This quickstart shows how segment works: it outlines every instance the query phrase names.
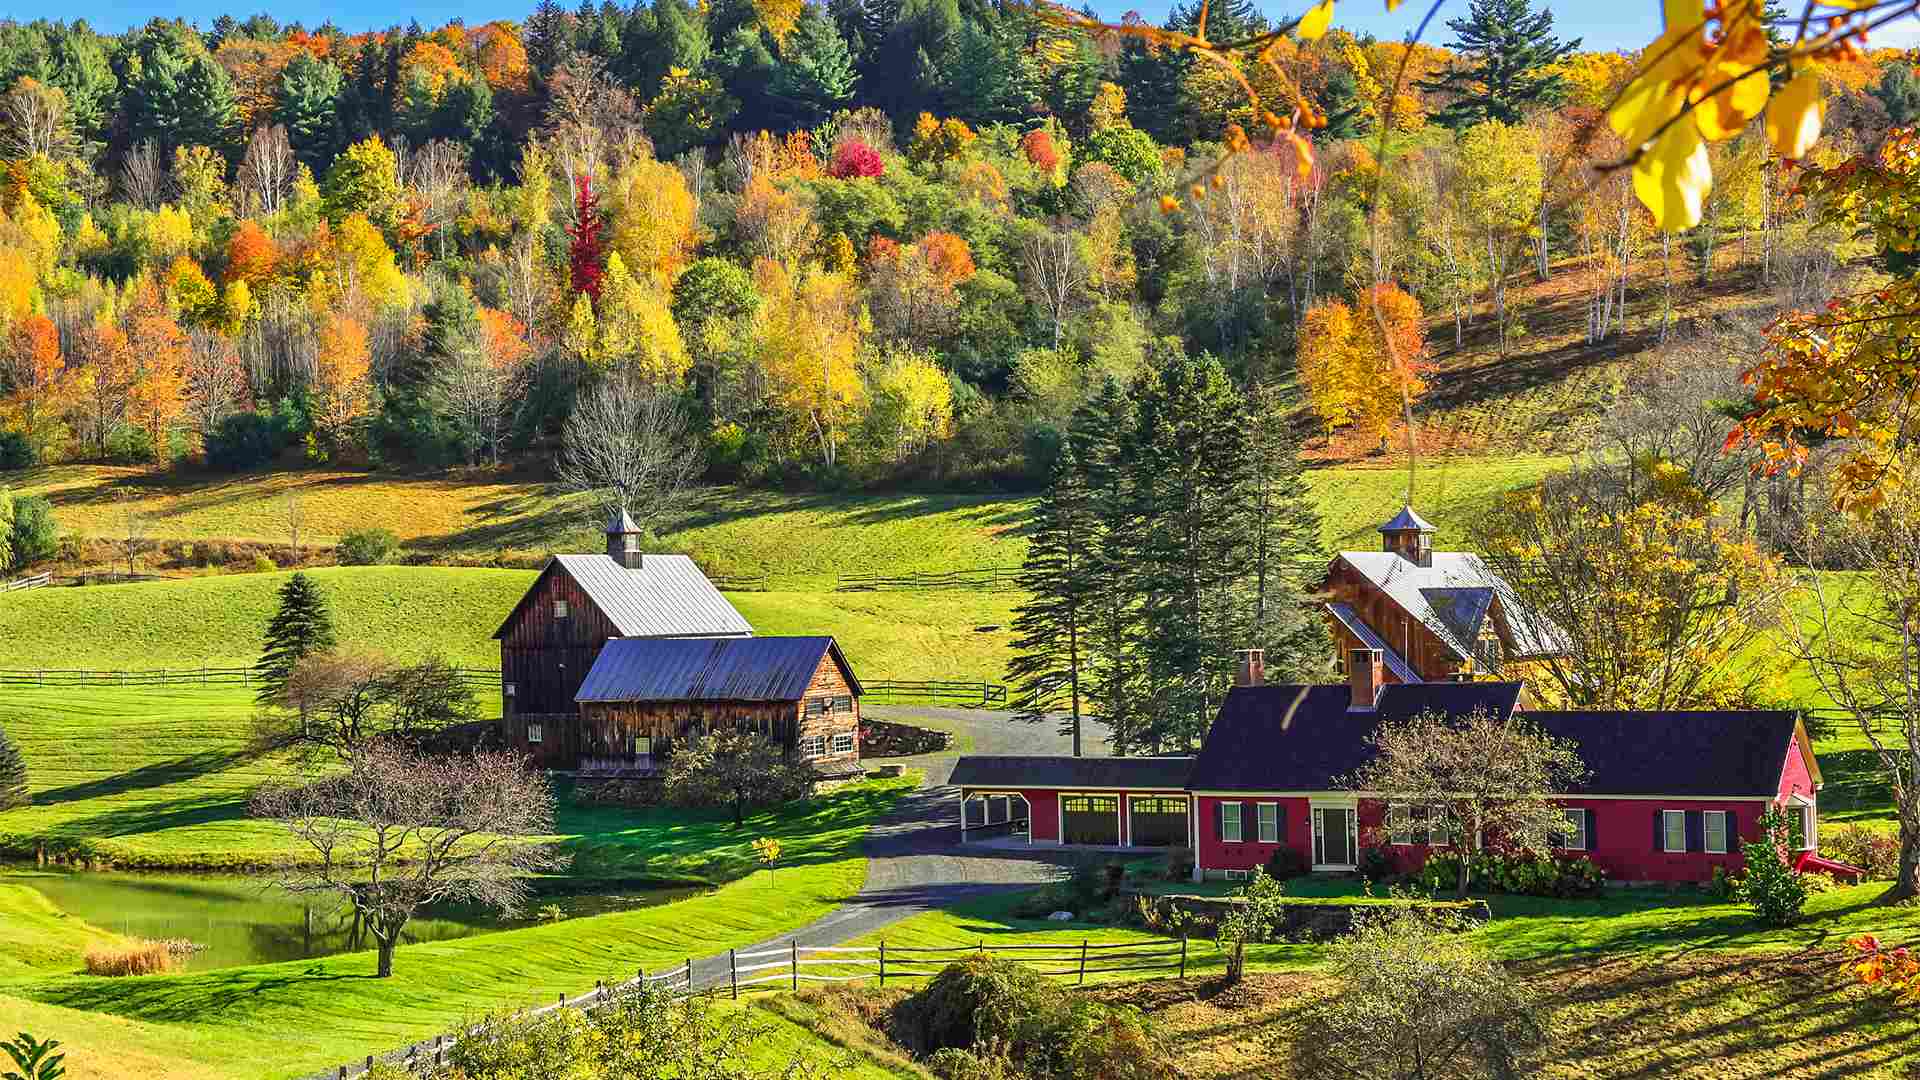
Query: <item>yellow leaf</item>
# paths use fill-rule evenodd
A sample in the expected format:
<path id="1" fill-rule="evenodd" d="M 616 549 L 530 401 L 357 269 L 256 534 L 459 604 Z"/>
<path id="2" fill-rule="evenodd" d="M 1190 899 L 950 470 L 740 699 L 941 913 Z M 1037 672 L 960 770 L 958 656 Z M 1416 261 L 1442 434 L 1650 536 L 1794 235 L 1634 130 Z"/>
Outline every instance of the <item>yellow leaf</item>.
<path id="1" fill-rule="evenodd" d="M 1686 104 L 1681 82 L 1691 74 L 1692 65 L 1697 63 L 1701 34 L 1699 21 L 1689 24 L 1670 27 L 1646 49 L 1647 66 L 1636 74 L 1608 114 L 1609 126 L 1631 146 L 1638 147 Z"/>
<path id="2" fill-rule="evenodd" d="M 1695 31 L 1699 30 L 1705 21 L 1705 0 L 1663 0 L 1663 13 L 1665 29 L 1670 32 L 1676 28 Z"/>
<path id="3" fill-rule="evenodd" d="M 1634 166 L 1633 179 L 1636 194 L 1653 216 L 1659 229 L 1676 233 L 1699 224 L 1703 200 L 1712 183 L 1711 165 L 1707 147 L 1697 127 L 1684 118 L 1660 136 Z"/>
<path id="4" fill-rule="evenodd" d="M 1297 36 L 1302 40 L 1310 41 L 1319 39 L 1324 36 L 1330 26 L 1334 5 L 1333 0 L 1323 0 L 1303 15 L 1296 29 Z"/>
<path id="5" fill-rule="evenodd" d="M 1824 105 L 1817 76 L 1813 70 L 1807 68 L 1797 75 L 1774 96 L 1767 110 L 1766 125 L 1767 135 L 1776 152 L 1783 158 L 1797 160 L 1805 156 L 1819 138 L 1824 116 Z"/>
<path id="6" fill-rule="evenodd" d="M 1695 121 L 1702 135 L 1709 141 L 1720 142 L 1738 135 L 1752 118 L 1760 113 L 1767 103 L 1770 87 L 1767 70 L 1754 70 L 1750 65 L 1722 62 L 1715 64 L 1697 90 L 1708 91 L 1726 80 L 1738 78 L 1727 87 L 1697 104 Z"/>
<path id="7" fill-rule="evenodd" d="M 1389 14 L 1398 8 L 1404 0 L 1386 0 L 1386 9 Z"/>

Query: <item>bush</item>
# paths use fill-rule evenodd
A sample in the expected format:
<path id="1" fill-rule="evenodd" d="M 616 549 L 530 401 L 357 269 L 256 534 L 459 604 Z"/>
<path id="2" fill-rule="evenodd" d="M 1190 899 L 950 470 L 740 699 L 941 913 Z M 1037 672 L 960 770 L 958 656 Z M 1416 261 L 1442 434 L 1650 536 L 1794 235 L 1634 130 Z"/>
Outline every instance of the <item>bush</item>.
<path id="1" fill-rule="evenodd" d="M 1797 920 L 1809 894 L 1808 884 L 1788 863 L 1790 831 L 1787 817 L 1776 809 L 1770 809 L 1761 817 L 1761 839 L 1743 845 L 1747 871 L 1739 887 L 1739 899 L 1747 903 L 1762 922 L 1774 926 L 1788 925 Z"/>
<path id="2" fill-rule="evenodd" d="M 252 561 L 251 567 L 254 572 L 271 572 L 279 569 L 274 561 L 265 554 L 256 554 Z"/>
<path id="3" fill-rule="evenodd" d="M 285 428 L 275 417 L 257 412 L 241 412 L 226 416 L 205 438 L 204 451 L 208 467 L 231 472 L 239 472 L 265 467 L 288 445 Z"/>
<path id="4" fill-rule="evenodd" d="M 51 502 L 42 496 L 17 497 L 13 504 L 12 547 L 13 565 L 15 569 L 22 569 L 53 558 L 61 551 L 58 529 Z"/>
<path id="5" fill-rule="evenodd" d="M 1822 854 L 1866 871 L 1868 879 L 1889 880 L 1898 877 L 1900 840 L 1896 831 L 1860 825 L 1835 825 L 1823 830 L 1819 838 Z"/>
<path id="6" fill-rule="evenodd" d="M 1362 849 L 1357 866 L 1357 870 L 1361 877 L 1371 882 L 1384 882 L 1393 880 L 1399 876 L 1399 870 L 1392 856 L 1386 848 L 1377 846 Z"/>
<path id="7" fill-rule="evenodd" d="M 337 549 L 338 562 L 342 565 L 382 565 L 392 561 L 399 548 L 399 538 L 391 530 L 383 528 L 371 528 L 349 532 L 341 541 Z"/>
<path id="8" fill-rule="evenodd" d="M 1473 852 L 1469 879 L 1484 891 L 1561 898 L 1594 895 L 1605 881 L 1604 872 L 1586 856 L 1546 856 L 1527 851 L 1490 851 Z M 1457 887 L 1462 856 L 1456 849 L 1431 851 L 1425 863 L 1411 878 L 1417 887 L 1433 893 Z"/>
<path id="9" fill-rule="evenodd" d="M 24 432 L 9 429 L 0 432 L 0 471 L 27 469 L 38 465 L 40 461 L 39 453 Z"/>
<path id="10" fill-rule="evenodd" d="M 104 448 L 107 460 L 113 463 L 125 465 L 153 463 L 156 456 L 155 446 L 148 432 L 132 425 L 121 424 L 112 429 L 105 439 Z"/>
<path id="11" fill-rule="evenodd" d="M 1309 865 L 1305 854 L 1291 847 L 1281 846 L 1270 857 L 1266 867 L 1267 876 L 1283 881 L 1306 875 L 1309 871 Z"/>
<path id="12" fill-rule="evenodd" d="M 84 957 L 84 969 L 89 975 L 115 977 L 166 973 L 177 969 L 181 963 L 179 957 L 169 943 L 157 941 L 137 941 L 125 947 L 95 947 L 88 950 Z"/>
<path id="13" fill-rule="evenodd" d="M 0 811 L 30 804 L 31 798 L 28 791 L 27 768 L 17 746 L 4 730 L 0 728 Z"/>

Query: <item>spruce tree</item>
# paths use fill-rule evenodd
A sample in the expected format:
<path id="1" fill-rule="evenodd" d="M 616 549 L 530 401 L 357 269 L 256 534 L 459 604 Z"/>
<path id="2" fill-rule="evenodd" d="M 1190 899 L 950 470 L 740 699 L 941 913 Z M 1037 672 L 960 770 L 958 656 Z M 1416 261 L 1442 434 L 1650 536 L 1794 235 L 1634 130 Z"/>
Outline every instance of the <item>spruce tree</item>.
<path id="1" fill-rule="evenodd" d="M 1268 385 L 1250 389 L 1247 425 L 1246 526 L 1249 532 L 1244 644 L 1264 649 L 1267 678 L 1275 682 L 1312 683 L 1327 677 L 1333 649 L 1323 616 L 1308 601 L 1326 574 L 1328 556 L 1321 541 L 1322 523 L 1306 483 L 1297 430 L 1293 422 L 1297 395 L 1286 388 Z"/>
<path id="2" fill-rule="evenodd" d="M 1565 100 L 1568 86 L 1554 69 L 1558 62 L 1579 49 L 1580 39 L 1564 42 L 1552 36 L 1553 18 L 1551 11 L 1531 12 L 1528 0 L 1471 0 L 1466 18 L 1448 21 L 1455 38 L 1450 48 L 1461 58 L 1457 65 L 1417 85 L 1422 89 L 1455 96 L 1435 117 L 1441 124 L 1458 130 L 1489 119 L 1516 125 L 1531 108 L 1555 105 Z"/>
<path id="3" fill-rule="evenodd" d="M 1036 721 L 1064 711 L 1061 733 L 1071 735 L 1073 756 L 1082 756 L 1083 674 L 1095 596 L 1094 575 L 1099 529 L 1084 471 L 1070 438 L 1063 446 L 1048 490 L 1043 494 L 1035 518 L 1035 528 L 1019 580 L 1029 599 L 1017 608 L 1013 622 L 1015 654 L 1008 667 L 1009 678 L 1015 685 L 1015 707 L 1023 720 Z"/>
<path id="4" fill-rule="evenodd" d="M 1115 752 L 1125 754 L 1140 745 L 1142 672 L 1138 651 L 1140 594 L 1134 550 L 1136 516 L 1122 457 L 1121 433 L 1133 424 L 1133 405 L 1118 381 L 1110 379 L 1076 413 L 1069 433 L 1088 493 L 1091 515 L 1097 523 L 1098 541 L 1092 562 L 1090 610 L 1082 687 L 1090 712 L 1109 727 L 1108 738 Z"/>
<path id="5" fill-rule="evenodd" d="M 255 670 L 260 686 L 256 699 L 264 703 L 282 691 L 294 666 L 304 657 L 332 649 L 337 643 L 331 616 L 324 598 L 315 583 L 302 572 L 295 572 L 279 591 L 279 608 L 268 624 L 265 648 Z"/>
<path id="6" fill-rule="evenodd" d="M 4 730 L 0 728 L 0 811 L 28 805 L 31 801 L 28 791 L 26 764 L 17 746 Z"/>

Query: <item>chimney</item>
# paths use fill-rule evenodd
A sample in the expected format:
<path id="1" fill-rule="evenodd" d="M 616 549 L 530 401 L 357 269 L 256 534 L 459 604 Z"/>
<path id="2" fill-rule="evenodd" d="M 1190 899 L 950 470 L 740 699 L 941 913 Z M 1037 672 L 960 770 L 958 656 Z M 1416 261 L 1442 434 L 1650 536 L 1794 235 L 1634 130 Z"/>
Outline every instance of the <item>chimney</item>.
<path id="1" fill-rule="evenodd" d="M 1264 654 L 1262 649 L 1256 648 L 1235 650 L 1236 668 L 1235 687 L 1260 686 L 1264 684 Z"/>
<path id="2" fill-rule="evenodd" d="M 1349 650 L 1348 667 L 1350 694 L 1350 709 L 1371 711 L 1375 708 L 1383 681 L 1383 663 L 1381 650 L 1368 648 L 1357 648 Z"/>
<path id="3" fill-rule="evenodd" d="M 630 570 L 641 570 L 643 565 L 643 553 L 641 547 L 641 530 L 622 506 L 611 516 L 606 529 L 606 554 L 617 563 Z"/>

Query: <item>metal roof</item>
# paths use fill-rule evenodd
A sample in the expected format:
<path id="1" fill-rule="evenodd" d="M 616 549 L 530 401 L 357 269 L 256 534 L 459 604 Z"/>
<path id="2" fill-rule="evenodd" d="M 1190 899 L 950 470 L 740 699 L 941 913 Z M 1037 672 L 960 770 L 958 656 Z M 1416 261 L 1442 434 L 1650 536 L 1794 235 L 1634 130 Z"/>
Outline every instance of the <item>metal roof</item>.
<path id="1" fill-rule="evenodd" d="M 952 786 L 972 788 L 1033 789 L 1040 788 L 1078 788 L 1160 790 L 1183 790 L 1195 759 L 1189 757 L 969 756 L 958 758 L 948 782 Z"/>
<path id="2" fill-rule="evenodd" d="M 553 562 L 574 580 L 624 637 L 708 637 L 752 634 L 753 628 L 708 580 L 691 559 L 683 555 L 645 555 L 640 569 L 628 569 L 606 554 L 554 556 Z"/>
<path id="3" fill-rule="evenodd" d="M 1387 643 L 1362 621 L 1358 615 L 1348 604 L 1341 602 L 1329 602 L 1326 607 L 1344 627 L 1368 647 L 1382 652 L 1384 665 L 1403 683 L 1417 683 L 1422 681 L 1410 665 Z"/>
<path id="4" fill-rule="evenodd" d="M 636 534 L 642 531 L 628 513 L 626 507 L 622 506 L 609 515 L 608 523 L 605 531 L 610 535 Z"/>
<path id="5" fill-rule="evenodd" d="M 576 696 L 575 702 L 689 701 L 797 701 L 803 698 L 824 656 L 832 655 L 857 695 L 860 687 L 833 639 L 827 636 L 682 638 L 611 639 L 602 649 Z"/>
<path id="6" fill-rule="evenodd" d="M 1460 589 L 1487 589 L 1507 616 L 1504 621 L 1516 659 L 1564 653 L 1563 632 L 1523 606 L 1507 584 L 1478 555 L 1467 552 L 1432 552 L 1430 566 L 1421 566 L 1394 552 L 1346 551 L 1339 556 L 1429 630 L 1460 659 L 1474 657 L 1471 640 L 1462 638 L 1453 624 L 1436 609 L 1434 601 L 1439 598 L 1442 607 L 1457 603 Z"/>
<path id="7" fill-rule="evenodd" d="M 1406 531 L 1435 532 L 1435 527 L 1428 522 L 1409 506 L 1405 506 L 1393 519 L 1378 528 L 1381 533 Z"/>

